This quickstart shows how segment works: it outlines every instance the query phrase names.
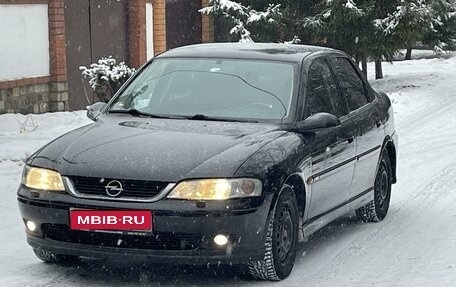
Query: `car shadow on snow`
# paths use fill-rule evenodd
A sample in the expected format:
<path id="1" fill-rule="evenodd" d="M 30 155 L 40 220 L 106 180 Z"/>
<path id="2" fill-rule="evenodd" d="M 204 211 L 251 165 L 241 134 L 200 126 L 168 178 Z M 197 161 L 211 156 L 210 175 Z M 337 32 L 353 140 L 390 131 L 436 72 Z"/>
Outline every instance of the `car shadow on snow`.
<path id="1" fill-rule="evenodd" d="M 87 259 L 82 259 L 67 265 L 68 276 L 72 276 L 72 281 L 77 282 L 77 286 L 189 286 L 202 286 L 206 285 L 229 286 L 237 286 L 241 284 L 252 285 L 261 285 L 262 281 L 253 281 L 242 269 L 235 266 L 181 266 L 143 263 L 139 262 L 120 262 L 103 260 Z M 293 273 L 298 274 L 303 273 L 298 270 L 306 270 L 308 260 L 317 260 L 323 249 L 337 244 L 351 234 L 354 230 L 362 228 L 362 223 L 349 216 L 339 219 L 330 224 L 326 227 L 312 235 L 308 241 L 299 245 L 295 268 L 289 278 L 293 278 Z M 287 280 L 282 282 L 286 285 Z"/>

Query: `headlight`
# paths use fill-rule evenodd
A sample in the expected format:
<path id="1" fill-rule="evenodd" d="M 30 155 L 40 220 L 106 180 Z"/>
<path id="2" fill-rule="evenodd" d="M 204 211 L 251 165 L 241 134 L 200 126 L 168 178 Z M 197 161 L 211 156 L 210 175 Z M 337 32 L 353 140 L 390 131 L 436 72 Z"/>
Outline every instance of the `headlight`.
<path id="1" fill-rule="evenodd" d="M 262 185 L 260 180 L 254 179 L 203 179 L 201 180 L 190 180 L 179 183 L 169 194 L 167 197 L 173 199 L 202 200 L 224 200 L 234 198 L 238 198 L 260 196 L 262 191 Z"/>
<path id="2" fill-rule="evenodd" d="M 58 172 L 51 170 L 40 168 L 26 166 L 23 173 L 22 180 L 22 184 L 30 188 L 42 190 L 55 191 L 65 191 L 65 189 L 61 176 Z"/>

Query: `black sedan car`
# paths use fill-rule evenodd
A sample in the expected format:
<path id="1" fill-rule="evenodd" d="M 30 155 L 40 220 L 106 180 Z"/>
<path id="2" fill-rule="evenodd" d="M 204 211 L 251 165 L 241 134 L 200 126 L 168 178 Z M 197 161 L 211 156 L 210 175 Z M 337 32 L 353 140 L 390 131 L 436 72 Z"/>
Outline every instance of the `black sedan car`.
<path id="1" fill-rule="evenodd" d="M 19 207 L 26 228 L 27 240 L 40 260 L 56 263 L 81 257 L 121 259 L 143 259 L 151 262 L 189 264 L 238 264 L 245 267 L 256 279 L 281 280 L 289 275 L 293 267 L 297 251 L 297 243 L 342 215 L 354 211 L 364 221 L 380 221 L 386 216 L 390 201 L 392 184 L 396 182 L 397 136 L 395 132 L 391 103 L 385 94 L 375 92 L 348 56 L 340 51 L 312 46 L 269 44 L 207 44 L 178 48 L 162 54 L 146 64 L 125 84 L 109 103 L 97 103 L 90 107 L 87 113 L 94 123 L 67 133 L 40 149 L 27 160 L 18 194 Z"/>

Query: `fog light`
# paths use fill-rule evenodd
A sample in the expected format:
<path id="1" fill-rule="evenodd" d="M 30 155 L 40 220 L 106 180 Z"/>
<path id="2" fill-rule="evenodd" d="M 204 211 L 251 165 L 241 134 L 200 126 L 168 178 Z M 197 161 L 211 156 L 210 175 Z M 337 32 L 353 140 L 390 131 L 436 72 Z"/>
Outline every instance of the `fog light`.
<path id="1" fill-rule="evenodd" d="M 37 225 L 32 221 L 26 221 L 26 226 L 28 230 L 32 232 L 36 231 L 37 227 Z"/>
<path id="2" fill-rule="evenodd" d="M 214 237 L 214 241 L 217 245 L 222 246 L 226 245 L 228 242 L 228 238 L 226 236 L 222 235 L 217 235 Z"/>

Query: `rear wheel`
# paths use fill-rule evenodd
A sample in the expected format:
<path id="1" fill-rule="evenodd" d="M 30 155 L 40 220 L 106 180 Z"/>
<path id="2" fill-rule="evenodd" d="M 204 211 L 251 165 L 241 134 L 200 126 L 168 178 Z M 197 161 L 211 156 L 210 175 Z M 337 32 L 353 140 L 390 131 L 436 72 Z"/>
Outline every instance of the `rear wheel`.
<path id="1" fill-rule="evenodd" d="M 248 269 L 251 275 L 256 279 L 275 281 L 281 280 L 285 278 L 290 274 L 293 267 L 296 256 L 296 252 L 298 237 L 298 225 L 299 221 L 297 201 L 292 187 L 285 185 L 278 199 L 275 207 L 271 214 L 267 224 L 267 234 L 265 242 L 265 251 L 264 258 L 259 261 L 253 261 L 248 263 Z"/>
<path id="2" fill-rule="evenodd" d="M 356 211 L 358 218 L 365 222 L 378 222 L 383 220 L 386 216 L 389 208 L 391 195 L 392 175 L 392 171 L 389 154 L 387 150 L 383 150 L 378 169 L 375 180 L 374 189 L 374 200 L 357 210 Z"/>
<path id="3" fill-rule="evenodd" d="M 75 256 L 58 254 L 40 249 L 36 249 L 34 248 L 33 250 L 37 258 L 46 263 L 62 263 L 71 262 L 77 259 L 79 257 Z"/>

